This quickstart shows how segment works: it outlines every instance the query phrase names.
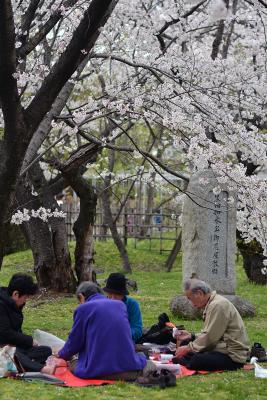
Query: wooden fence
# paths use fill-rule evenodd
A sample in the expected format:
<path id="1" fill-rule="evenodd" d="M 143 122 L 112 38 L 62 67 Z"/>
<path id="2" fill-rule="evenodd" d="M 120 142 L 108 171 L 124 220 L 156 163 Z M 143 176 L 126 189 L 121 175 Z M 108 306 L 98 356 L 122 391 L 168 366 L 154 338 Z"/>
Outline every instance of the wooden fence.
<path id="1" fill-rule="evenodd" d="M 116 222 L 118 232 L 125 245 L 127 245 L 129 239 L 133 240 L 135 249 L 145 238 L 150 250 L 156 250 L 160 252 L 169 251 L 172 249 L 174 242 L 178 237 L 181 229 L 178 219 L 178 217 L 164 212 L 148 214 L 144 212 L 133 212 L 135 211 L 125 209 L 120 215 Z M 111 232 L 105 223 L 103 210 L 97 210 L 96 215 L 96 220 L 94 226 L 93 235 L 96 240 L 104 240 L 112 238 Z M 66 222 L 67 232 L 69 240 L 76 240 L 73 231 L 73 225 L 78 216 L 79 210 L 78 206 L 75 204 L 63 204 L 62 209 L 67 213 Z M 113 210 L 113 219 L 117 218 L 117 210 Z M 147 219 L 150 223 L 146 223 Z"/>

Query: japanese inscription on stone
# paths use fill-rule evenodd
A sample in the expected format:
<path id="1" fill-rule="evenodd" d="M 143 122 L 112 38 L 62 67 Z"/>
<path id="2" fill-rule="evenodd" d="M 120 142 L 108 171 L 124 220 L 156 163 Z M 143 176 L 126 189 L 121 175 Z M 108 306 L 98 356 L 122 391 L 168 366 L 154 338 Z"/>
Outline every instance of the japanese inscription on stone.
<path id="1" fill-rule="evenodd" d="M 208 230 L 210 237 L 210 245 L 208 249 L 208 256 L 207 258 L 208 262 L 209 274 L 212 274 L 214 276 L 218 276 L 218 279 L 224 278 L 228 278 L 227 255 L 227 233 L 228 223 L 227 200 L 228 196 L 227 192 L 222 192 L 219 194 L 214 194 L 213 192 L 209 192 L 208 201 L 209 199 L 210 209 L 208 213 Z"/>
<path id="2" fill-rule="evenodd" d="M 236 211 L 235 204 L 228 205 L 228 197 L 234 197 L 234 192 L 229 192 L 226 186 L 221 185 L 221 192 L 218 194 L 214 194 L 213 189 L 218 186 L 218 182 L 212 170 L 197 171 L 191 178 L 187 189 L 190 196 L 184 200 L 183 213 L 183 281 L 189 279 L 193 274 L 203 280 L 208 282 L 218 293 L 225 294 L 234 294 L 236 285 L 235 272 L 236 228 Z"/>

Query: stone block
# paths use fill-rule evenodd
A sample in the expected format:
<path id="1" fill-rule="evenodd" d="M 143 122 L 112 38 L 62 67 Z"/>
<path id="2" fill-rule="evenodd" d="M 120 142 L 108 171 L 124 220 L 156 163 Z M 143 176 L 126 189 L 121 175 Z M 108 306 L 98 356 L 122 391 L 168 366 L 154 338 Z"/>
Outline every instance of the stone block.
<path id="1" fill-rule="evenodd" d="M 177 295 L 171 300 L 170 305 L 171 312 L 176 316 L 184 319 L 188 319 L 193 320 L 202 318 L 201 317 L 201 312 L 193 306 L 191 302 L 188 300 L 186 296 L 181 295 Z"/>
<path id="2" fill-rule="evenodd" d="M 221 185 L 221 192 L 217 194 L 213 192 L 213 189 L 219 186 L 218 181 L 211 170 L 199 171 L 191 177 L 186 193 L 188 194 L 184 202 L 182 219 L 183 227 L 182 241 L 183 253 L 183 281 L 189 279 L 194 276 L 210 284 L 210 286 L 220 294 L 229 294 L 234 295 L 236 286 L 235 264 L 236 242 L 236 208 L 234 203 L 230 205 L 229 200 L 231 196 L 234 200 L 234 194 L 229 192 L 228 188 Z"/>
<path id="3" fill-rule="evenodd" d="M 194 307 L 190 301 L 188 300 L 186 296 L 181 295 L 177 295 L 171 300 L 170 305 L 170 309 L 172 313 L 176 316 L 181 318 L 186 319 L 194 320 L 202 318 L 202 312 Z M 228 299 L 237 309 L 242 317 L 255 317 L 256 313 L 255 307 L 248 301 L 238 296 L 232 295 L 224 295 L 224 297 Z"/>

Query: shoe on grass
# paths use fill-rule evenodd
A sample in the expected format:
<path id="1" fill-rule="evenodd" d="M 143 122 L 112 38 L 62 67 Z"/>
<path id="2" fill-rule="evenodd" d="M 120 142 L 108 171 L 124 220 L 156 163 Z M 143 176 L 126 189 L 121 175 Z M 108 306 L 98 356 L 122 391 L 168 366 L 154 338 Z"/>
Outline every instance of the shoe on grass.
<path id="1" fill-rule="evenodd" d="M 159 372 L 160 371 L 154 371 L 150 373 L 145 376 L 141 376 L 137 378 L 136 383 L 141 386 L 148 387 L 159 387 L 163 389 L 164 389 L 168 387 L 176 386 L 176 376 L 172 373 L 169 371 L 164 369 Z"/>
<path id="2" fill-rule="evenodd" d="M 250 356 L 251 357 L 249 358 L 256 357 L 260 363 L 261 362 L 267 361 L 267 357 L 265 348 L 260 344 L 262 343 L 254 343 L 254 344 L 251 349 Z"/>
<path id="3" fill-rule="evenodd" d="M 163 376 L 157 371 L 154 371 L 149 373 L 144 376 L 141 376 L 136 379 L 136 383 L 141 386 L 148 387 L 154 387 L 158 386 L 162 388 L 165 388 L 165 380 Z"/>
<path id="4" fill-rule="evenodd" d="M 171 372 L 168 370 L 164 369 L 160 371 L 162 372 L 159 374 L 164 377 L 165 387 L 169 387 L 176 386 L 176 376 Z"/>

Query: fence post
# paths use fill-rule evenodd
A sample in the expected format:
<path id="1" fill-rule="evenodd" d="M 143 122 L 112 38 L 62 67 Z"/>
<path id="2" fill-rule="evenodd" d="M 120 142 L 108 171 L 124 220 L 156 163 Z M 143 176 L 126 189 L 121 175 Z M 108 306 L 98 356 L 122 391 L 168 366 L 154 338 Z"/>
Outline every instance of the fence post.
<path id="1" fill-rule="evenodd" d="M 123 234 L 124 238 L 124 246 L 127 246 L 128 230 L 128 216 L 126 211 L 125 210 L 124 217 L 124 236 Z"/>
<path id="2" fill-rule="evenodd" d="M 170 272 L 176 259 L 178 254 L 181 249 L 182 239 L 182 232 L 180 232 L 180 233 L 176 240 L 175 241 L 174 245 L 169 255 L 165 265 L 167 272 Z"/>

